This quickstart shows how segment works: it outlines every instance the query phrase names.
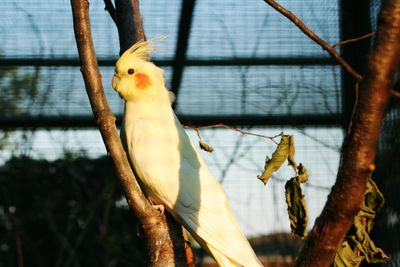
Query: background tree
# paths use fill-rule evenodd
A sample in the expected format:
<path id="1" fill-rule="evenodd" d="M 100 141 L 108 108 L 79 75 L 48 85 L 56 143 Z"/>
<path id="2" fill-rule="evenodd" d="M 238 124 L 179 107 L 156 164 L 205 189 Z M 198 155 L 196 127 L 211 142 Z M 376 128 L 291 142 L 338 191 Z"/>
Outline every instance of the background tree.
<path id="1" fill-rule="evenodd" d="M 372 174 L 375 169 L 375 158 L 379 135 L 384 116 L 391 94 L 391 90 L 395 83 L 395 74 L 399 65 L 400 55 L 400 1 L 396 0 L 391 1 L 387 0 L 383 4 L 379 17 L 378 28 L 374 45 L 369 58 L 368 70 L 362 84 L 347 136 L 345 138 L 343 146 L 341 162 L 336 182 L 329 196 L 324 209 L 314 226 L 297 260 L 296 265 L 301 266 L 329 266 L 336 250 L 353 221 L 355 214 L 359 211 L 366 187 L 367 180 Z"/>

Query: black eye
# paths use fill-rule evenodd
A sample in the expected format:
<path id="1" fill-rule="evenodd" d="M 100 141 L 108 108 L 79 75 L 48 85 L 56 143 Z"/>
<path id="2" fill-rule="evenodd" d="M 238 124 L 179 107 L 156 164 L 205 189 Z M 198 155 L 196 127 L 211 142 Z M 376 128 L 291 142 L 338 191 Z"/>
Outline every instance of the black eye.
<path id="1" fill-rule="evenodd" d="M 135 69 L 131 68 L 129 69 L 128 69 L 127 73 L 130 75 L 134 74 L 134 70 Z"/>

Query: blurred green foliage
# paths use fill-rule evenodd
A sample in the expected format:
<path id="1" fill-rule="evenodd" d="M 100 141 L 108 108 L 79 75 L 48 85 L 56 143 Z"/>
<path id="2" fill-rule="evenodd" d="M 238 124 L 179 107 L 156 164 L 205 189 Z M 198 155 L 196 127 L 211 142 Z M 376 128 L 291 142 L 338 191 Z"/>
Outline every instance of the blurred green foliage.
<path id="1" fill-rule="evenodd" d="M 31 71 L 19 71 L 19 67 L 11 66 L 5 66 L 0 68 L 0 80 L 2 81 L 0 84 L 0 105 L 4 113 L 6 113 L 1 115 L 6 117 L 14 115 L 28 112 L 30 110 L 23 109 L 20 104 L 28 104 L 30 103 L 22 103 L 21 99 L 26 99 L 26 102 L 31 102 L 35 100 L 38 96 L 38 88 L 37 84 L 40 74 L 40 70 L 38 69 Z"/>
<path id="2" fill-rule="evenodd" d="M 18 259 L 23 261 L 25 266 L 145 266 L 145 251 L 143 240 L 137 236 L 137 222 L 127 205 L 115 178 L 114 168 L 108 158 L 91 159 L 67 155 L 65 159 L 53 161 L 37 160 L 25 157 L 13 158 L 0 167 L 0 267 L 6 267 L 17 266 Z M 20 244 L 21 249 L 17 251 Z"/>
<path id="3" fill-rule="evenodd" d="M 27 69 L 14 66 L 2 66 L 0 69 L 0 106 L 2 110 L 2 116 L 6 118 L 21 115 L 26 115 L 30 111 L 29 107 L 34 103 L 41 101 L 38 87 L 38 83 L 40 76 L 40 69 L 39 67 Z M 3 149 L 6 145 L 12 132 L 3 130 L 0 133 L 0 149 Z M 1 49 L 0 51 L 0 58 L 1 56 Z"/>

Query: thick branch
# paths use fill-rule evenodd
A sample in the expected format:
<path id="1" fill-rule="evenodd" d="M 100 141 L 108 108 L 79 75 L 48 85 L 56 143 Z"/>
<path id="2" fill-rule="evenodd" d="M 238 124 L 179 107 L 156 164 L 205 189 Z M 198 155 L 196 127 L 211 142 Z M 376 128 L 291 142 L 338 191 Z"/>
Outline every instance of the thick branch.
<path id="1" fill-rule="evenodd" d="M 141 14 L 139 8 L 139 0 L 115 0 L 116 8 L 116 12 L 117 22 L 116 22 L 120 38 L 120 49 L 121 54 L 139 40 L 145 40 L 146 38 L 144 31 Z M 178 224 L 172 216 L 169 216 L 160 218 L 162 225 L 168 225 L 168 229 L 172 240 L 166 240 L 165 243 L 172 242 L 175 244 L 175 251 L 168 251 L 164 250 L 159 252 L 166 256 L 171 257 L 171 261 L 175 256 L 175 264 L 180 265 L 186 265 L 192 266 L 193 262 L 190 261 L 193 259 L 190 247 L 184 241 L 183 230 L 182 226 Z M 157 248 L 157 244 L 152 244 L 156 250 Z M 185 253 L 187 262 L 183 261 Z M 185 247 L 185 251 L 183 251 L 183 246 Z M 167 233 L 163 234 L 167 236 Z"/>
<path id="2" fill-rule="evenodd" d="M 339 54 L 335 49 L 335 48 L 330 45 L 323 40 L 310 29 L 294 14 L 280 5 L 274 0 L 264 0 L 266 3 L 286 17 L 290 20 L 304 33 L 323 48 L 325 50 L 334 58 L 338 61 L 338 63 L 358 81 L 360 81 L 364 78 L 346 62 Z"/>
<path id="3" fill-rule="evenodd" d="M 112 2 L 112 0 L 104 0 L 105 8 L 104 8 L 110 15 L 110 16 L 114 22 L 115 24 L 116 22 L 116 11 L 114 6 Z"/>
<path id="4" fill-rule="evenodd" d="M 80 0 L 71 0 L 73 15 L 75 36 L 77 43 L 81 64 L 81 69 L 85 83 L 86 90 L 89 97 L 94 116 L 99 128 L 107 150 L 114 163 L 119 181 L 123 189 L 126 198 L 129 205 L 143 227 L 150 254 L 150 266 L 171 266 L 175 264 L 183 267 L 186 263 L 184 255 L 184 243 L 181 233 L 181 228 L 169 228 L 166 220 L 165 215 L 160 215 L 150 204 L 143 194 L 136 180 L 128 162 L 127 158 L 120 141 L 115 124 L 115 118 L 110 109 L 106 99 L 103 87 L 92 40 L 88 10 L 89 6 L 88 1 Z M 178 253 L 173 253 L 175 249 Z M 175 238 L 174 242 L 170 241 Z"/>
<path id="5" fill-rule="evenodd" d="M 138 0 L 115 0 L 116 10 L 116 22 L 118 30 L 119 35 L 120 47 L 120 55 L 126 50 L 134 43 L 139 40 L 144 40 L 146 39 L 139 10 L 139 4 Z"/>
<path id="6" fill-rule="evenodd" d="M 329 266 L 338 246 L 352 223 L 355 215 L 359 210 L 364 194 L 367 180 L 375 168 L 374 163 L 379 133 L 387 104 L 391 94 L 390 90 L 394 85 L 395 72 L 399 64 L 400 56 L 400 0 L 384 1 L 380 15 L 375 45 L 369 59 L 369 68 L 360 93 L 358 104 L 355 111 L 352 127 L 350 133 L 345 139 L 341 162 L 336 182 L 321 215 L 317 221 L 306 242 L 296 263 L 297 266 Z"/>

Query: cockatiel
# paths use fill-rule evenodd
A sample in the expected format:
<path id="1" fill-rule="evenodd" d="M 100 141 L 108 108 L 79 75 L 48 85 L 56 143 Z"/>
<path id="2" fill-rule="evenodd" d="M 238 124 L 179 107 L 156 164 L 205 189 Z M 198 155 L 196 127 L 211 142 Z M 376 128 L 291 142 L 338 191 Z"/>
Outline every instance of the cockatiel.
<path id="1" fill-rule="evenodd" d="M 121 138 L 131 164 L 138 176 L 139 182 L 145 194 L 154 205 L 161 205 L 167 209 L 177 221 L 181 223 L 192 235 L 203 248 L 210 252 L 220 266 L 262 266 L 233 216 L 224 191 L 222 187 L 212 175 L 202 157 L 183 129 L 171 106 L 171 96 L 164 83 L 163 70 L 150 62 L 148 54 L 152 48 L 152 43 L 141 41 L 134 45 L 123 54 L 117 62 L 115 72 L 112 81 L 112 86 L 125 101 L 124 119 L 121 131 Z"/>

